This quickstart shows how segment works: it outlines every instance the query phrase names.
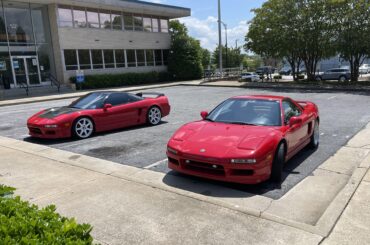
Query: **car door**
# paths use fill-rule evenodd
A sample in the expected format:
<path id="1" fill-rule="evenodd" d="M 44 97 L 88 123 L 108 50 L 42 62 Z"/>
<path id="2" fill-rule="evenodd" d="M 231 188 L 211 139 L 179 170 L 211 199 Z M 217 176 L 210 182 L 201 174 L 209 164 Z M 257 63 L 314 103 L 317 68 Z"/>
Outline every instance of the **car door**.
<path id="1" fill-rule="evenodd" d="M 304 127 L 304 123 L 300 124 L 293 125 L 289 125 L 289 122 L 292 117 L 301 117 L 302 115 L 302 110 L 290 100 L 287 99 L 283 100 L 282 105 L 284 116 L 284 122 L 286 126 L 287 127 L 288 127 L 286 134 L 286 138 L 288 146 L 288 155 L 296 150 L 300 145 L 302 141 L 306 134 Z"/>

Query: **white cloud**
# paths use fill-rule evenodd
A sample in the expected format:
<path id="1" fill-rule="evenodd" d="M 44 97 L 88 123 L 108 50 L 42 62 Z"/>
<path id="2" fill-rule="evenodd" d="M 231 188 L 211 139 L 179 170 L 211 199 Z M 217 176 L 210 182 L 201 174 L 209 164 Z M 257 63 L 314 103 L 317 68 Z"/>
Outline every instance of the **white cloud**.
<path id="1" fill-rule="evenodd" d="M 202 47 L 206 48 L 210 50 L 214 50 L 218 45 L 218 23 L 217 18 L 213 16 L 209 16 L 208 18 L 203 20 L 193 17 L 189 17 L 180 19 L 180 21 L 186 25 L 189 30 L 190 35 L 199 40 L 200 40 Z M 244 45 L 245 36 L 248 30 L 248 25 L 247 21 L 240 21 L 237 26 L 228 26 L 228 45 L 229 47 L 233 46 L 234 47 L 236 43 L 236 40 L 238 40 L 238 46 Z M 223 25 L 222 27 L 222 41 L 225 45 L 225 33 Z"/>
<path id="2" fill-rule="evenodd" d="M 165 2 L 162 0 L 148 0 L 148 2 L 158 3 L 159 4 Z"/>

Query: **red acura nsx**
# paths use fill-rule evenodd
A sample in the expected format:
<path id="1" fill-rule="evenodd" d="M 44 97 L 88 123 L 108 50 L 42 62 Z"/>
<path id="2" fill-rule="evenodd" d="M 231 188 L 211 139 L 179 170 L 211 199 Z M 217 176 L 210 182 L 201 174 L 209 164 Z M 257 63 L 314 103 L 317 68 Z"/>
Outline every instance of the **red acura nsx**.
<path id="1" fill-rule="evenodd" d="M 169 115 L 170 111 L 170 107 L 168 99 L 164 94 L 156 93 L 143 93 L 135 94 L 120 92 L 94 92 L 86 95 L 73 102 L 69 106 L 57 108 L 53 108 L 41 111 L 28 119 L 27 125 L 31 136 L 39 138 L 47 138 L 51 139 L 60 138 L 68 138 L 74 136 L 78 138 L 83 139 L 90 137 L 93 133 L 123 128 L 142 124 L 157 125 L 161 122 L 162 117 Z"/>
<path id="2" fill-rule="evenodd" d="M 264 96 L 241 96 L 231 98 L 223 102 L 210 113 L 205 112 L 201 113 L 203 120 L 184 125 L 175 133 L 169 141 L 167 148 L 168 164 L 170 169 L 186 174 L 215 180 L 245 184 L 256 184 L 270 179 L 276 182 L 281 182 L 284 163 L 291 158 L 307 145 L 317 149 L 319 142 L 319 113 L 318 108 L 314 103 L 306 101 L 295 101 L 287 97 L 271 96 Z"/>

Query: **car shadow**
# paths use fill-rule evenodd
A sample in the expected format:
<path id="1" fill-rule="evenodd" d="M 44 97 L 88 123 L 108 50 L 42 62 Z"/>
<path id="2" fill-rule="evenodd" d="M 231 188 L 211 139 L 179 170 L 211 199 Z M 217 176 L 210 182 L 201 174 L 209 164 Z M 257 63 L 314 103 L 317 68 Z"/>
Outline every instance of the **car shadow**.
<path id="1" fill-rule="evenodd" d="M 269 180 L 255 185 L 249 185 L 230 183 L 205 179 L 180 173 L 173 171 L 168 172 L 163 179 L 163 182 L 169 186 L 177 188 L 202 195 L 215 197 L 238 198 L 249 197 L 257 195 L 263 195 L 276 189 L 280 189 L 289 175 L 297 175 L 302 174 L 294 170 L 299 166 L 316 151 L 307 147 L 287 162 L 284 167 L 282 183 L 275 183 Z M 284 190 L 286 193 L 288 190 Z"/>
<path id="2" fill-rule="evenodd" d="M 92 139 L 97 137 L 110 135 L 118 133 L 133 131 L 147 128 L 156 127 L 156 126 L 153 126 L 145 124 L 141 125 L 124 128 L 101 132 L 93 134 L 90 138 L 86 139 L 78 139 L 73 137 L 69 138 L 59 139 L 44 139 L 32 137 L 30 136 L 23 139 L 23 141 L 31 143 L 45 145 L 50 146 L 59 144 L 75 142 L 79 142 L 80 141 L 81 143 L 86 140 Z M 157 125 L 158 126 L 168 124 L 168 122 L 167 121 L 163 121 Z"/>

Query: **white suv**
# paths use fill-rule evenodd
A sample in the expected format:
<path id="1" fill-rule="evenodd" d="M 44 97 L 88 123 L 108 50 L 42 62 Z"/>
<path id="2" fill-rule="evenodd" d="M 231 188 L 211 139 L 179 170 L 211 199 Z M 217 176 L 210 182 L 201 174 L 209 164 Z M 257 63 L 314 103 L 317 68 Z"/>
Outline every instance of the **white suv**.
<path id="1" fill-rule="evenodd" d="M 360 74 L 366 74 L 370 73 L 370 65 L 368 64 L 363 64 L 359 69 Z"/>

